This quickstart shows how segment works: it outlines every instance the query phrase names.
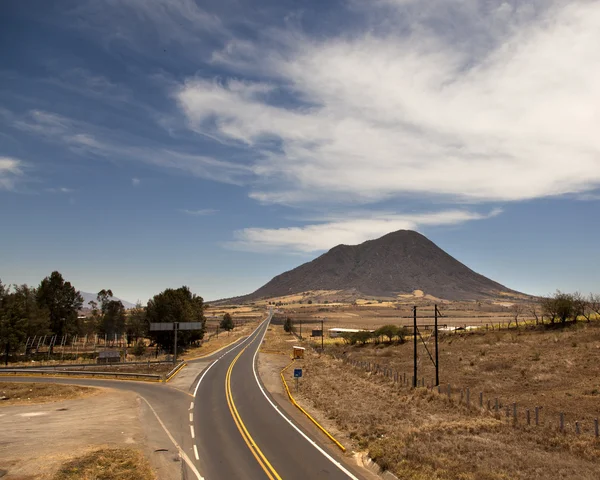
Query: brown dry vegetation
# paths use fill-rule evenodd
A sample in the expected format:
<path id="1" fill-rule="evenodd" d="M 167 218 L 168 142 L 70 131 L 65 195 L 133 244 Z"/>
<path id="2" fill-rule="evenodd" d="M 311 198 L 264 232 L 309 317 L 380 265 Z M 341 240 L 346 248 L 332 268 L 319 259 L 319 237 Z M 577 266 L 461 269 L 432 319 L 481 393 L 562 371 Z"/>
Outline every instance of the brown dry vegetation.
<path id="1" fill-rule="evenodd" d="M 382 466 L 402 478 L 415 479 L 543 479 L 565 478 L 596 479 L 600 466 L 600 444 L 590 436 L 559 433 L 556 428 L 508 424 L 504 416 L 474 407 L 469 409 L 459 404 L 457 395 L 452 400 L 423 388 L 411 390 L 380 376 L 374 376 L 326 355 L 321 356 L 309 351 L 306 359 L 298 363 L 304 368 L 301 390 L 297 398 L 309 411 L 316 412 L 350 436 L 355 448 L 366 451 Z M 464 339 L 452 338 L 443 343 L 444 380 L 452 374 L 448 362 L 459 363 L 453 374 L 470 378 L 472 372 L 460 368 L 464 361 L 472 369 L 470 358 L 479 356 L 479 347 L 470 346 L 468 342 L 481 340 L 474 336 Z M 527 348 L 513 348 L 508 351 L 501 334 L 499 339 L 486 344 L 486 361 L 506 353 L 520 378 L 520 364 L 531 354 Z M 395 356 L 401 357 L 411 351 L 408 345 L 384 348 L 344 348 L 354 355 L 373 355 L 382 364 L 391 364 Z M 486 377 L 489 388 L 500 374 L 488 366 Z M 530 346 L 544 343 L 532 339 Z M 516 393 L 519 382 L 515 381 L 512 385 Z M 292 381 L 291 368 L 287 373 L 288 380 Z M 556 373 L 564 378 L 565 371 Z M 501 380 L 494 388 L 501 388 Z"/>
<path id="2" fill-rule="evenodd" d="M 33 383 L 0 382 L 0 406 L 15 405 L 23 405 L 45 403 L 80 398 L 95 394 L 99 391 L 94 388 L 68 385 Z"/>
<path id="3" fill-rule="evenodd" d="M 72 460 L 63 465 L 52 480 L 155 480 L 156 478 L 148 462 L 140 451 L 129 448 L 104 448 L 89 453 L 81 457 Z"/>
<path id="4" fill-rule="evenodd" d="M 479 398 L 479 392 L 483 392 L 485 400 L 498 398 L 502 405 L 517 403 L 520 419 L 524 421 L 525 409 L 541 405 L 541 422 L 547 424 L 557 426 L 560 411 L 564 413 L 567 429 L 573 430 L 575 421 L 580 421 L 584 432 L 590 434 L 593 429 L 593 419 L 600 417 L 600 322 L 581 323 L 554 328 L 508 330 L 441 335 L 440 340 L 440 381 L 445 389 L 449 383 L 454 391 L 469 387 L 473 401 Z M 388 346 L 384 344 L 359 347 L 339 346 L 331 348 L 330 352 L 339 355 L 345 353 L 352 358 L 380 364 L 412 377 L 413 355 L 412 341 L 401 345 Z M 419 341 L 419 379 L 425 378 L 426 384 L 434 384 L 434 368 L 423 346 Z M 433 340 L 427 345 L 433 353 Z"/>

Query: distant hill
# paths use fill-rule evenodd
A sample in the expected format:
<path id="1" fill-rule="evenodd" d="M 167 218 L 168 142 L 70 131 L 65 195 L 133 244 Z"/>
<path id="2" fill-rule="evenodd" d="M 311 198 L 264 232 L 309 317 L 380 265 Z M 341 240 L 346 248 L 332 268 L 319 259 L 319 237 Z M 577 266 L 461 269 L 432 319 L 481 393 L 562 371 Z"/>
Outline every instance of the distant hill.
<path id="1" fill-rule="evenodd" d="M 80 291 L 80 293 L 84 299 L 82 308 L 89 308 L 88 301 L 97 301 L 97 294 L 93 293 L 86 292 Z M 135 304 L 122 299 L 115 297 L 110 298 L 113 300 L 121 301 L 126 309 L 134 308 Z"/>
<path id="2" fill-rule="evenodd" d="M 333 290 L 352 291 L 366 296 L 383 297 L 393 297 L 399 294 L 410 294 L 419 289 L 426 295 L 448 300 L 478 300 L 498 297 L 502 295 L 523 295 L 475 272 L 445 252 L 424 236 L 414 231 L 400 230 L 355 246 L 339 245 L 312 261 L 279 275 L 251 294 L 237 299 L 243 301 L 276 297 L 316 290 Z"/>

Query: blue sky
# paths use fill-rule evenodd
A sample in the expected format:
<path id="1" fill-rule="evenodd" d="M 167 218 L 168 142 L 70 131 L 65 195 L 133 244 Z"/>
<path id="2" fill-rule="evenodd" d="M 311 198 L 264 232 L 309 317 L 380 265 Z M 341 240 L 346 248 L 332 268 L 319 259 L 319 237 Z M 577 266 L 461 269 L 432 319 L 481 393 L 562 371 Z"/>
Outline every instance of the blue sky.
<path id="1" fill-rule="evenodd" d="M 0 4 L 0 277 L 4 283 L 36 283 L 53 270 L 59 270 L 81 290 L 94 292 L 107 287 L 124 299 L 143 302 L 163 289 L 185 284 L 209 300 L 251 292 L 276 275 L 314 257 L 339 243 L 354 244 L 403 228 L 417 229 L 474 270 L 515 289 L 539 295 L 559 290 L 600 291 L 600 222 L 600 61 L 598 56 L 600 4 L 585 1 L 377 0 L 367 2 L 135 0 L 7 1 Z"/>

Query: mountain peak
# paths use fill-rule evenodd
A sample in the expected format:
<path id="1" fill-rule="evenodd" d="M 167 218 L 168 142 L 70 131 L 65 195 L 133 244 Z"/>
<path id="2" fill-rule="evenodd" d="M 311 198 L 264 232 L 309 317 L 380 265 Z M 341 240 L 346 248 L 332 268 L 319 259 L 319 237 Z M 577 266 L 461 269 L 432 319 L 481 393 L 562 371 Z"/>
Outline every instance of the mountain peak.
<path id="1" fill-rule="evenodd" d="M 247 297 L 248 299 L 267 298 L 317 290 L 350 290 L 367 296 L 394 297 L 401 294 L 410 294 L 417 289 L 435 297 L 450 300 L 472 300 L 496 297 L 503 293 L 517 293 L 475 272 L 445 252 L 423 235 L 413 230 L 399 230 L 387 234 L 377 239 L 369 240 L 357 245 L 338 245 L 317 258 L 294 269 L 279 275 Z"/>

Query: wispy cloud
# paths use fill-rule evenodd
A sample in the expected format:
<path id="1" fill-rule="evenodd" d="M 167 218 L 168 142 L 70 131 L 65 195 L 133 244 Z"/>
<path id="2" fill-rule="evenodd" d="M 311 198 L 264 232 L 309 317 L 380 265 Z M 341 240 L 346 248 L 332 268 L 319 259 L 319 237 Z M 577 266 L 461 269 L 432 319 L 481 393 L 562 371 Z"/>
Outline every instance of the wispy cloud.
<path id="1" fill-rule="evenodd" d="M 197 216 L 203 216 L 212 215 L 218 212 L 218 210 L 212 209 L 199 209 L 193 210 L 187 209 L 183 209 L 182 212 L 188 215 Z"/>
<path id="2" fill-rule="evenodd" d="M 133 187 L 136 187 L 140 185 L 141 184 L 141 180 L 138 178 L 133 177 L 131 181 Z"/>
<path id="3" fill-rule="evenodd" d="M 380 19 L 382 27 L 317 41 L 298 32 L 268 32 L 268 41 L 231 43 L 213 59 L 243 73 L 254 66 L 253 73 L 268 77 L 268 81 L 241 82 L 236 79 L 189 79 L 174 93 L 192 128 L 225 141 L 232 141 L 259 156 L 252 169 L 263 181 L 250 195 L 265 203 L 299 204 L 306 202 L 374 202 L 407 195 L 440 196 L 450 202 L 514 201 L 588 191 L 600 185 L 600 140 L 596 107 L 600 92 L 600 66 L 596 49 L 600 42 L 600 5 L 596 2 L 533 2 L 526 8 L 507 2 L 469 2 L 418 2 L 412 1 L 378 2 L 372 11 L 408 15 L 415 23 L 401 30 Z M 283 95 L 294 100 L 281 104 L 275 100 Z M 456 33 L 464 27 L 468 34 Z"/>
<path id="4" fill-rule="evenodd" d="M 362 218 L 351 218 L 347 220 L 336 220 L 327 222 L 296 227 L 282 228 L 247 228 L 234 233 L 235 240 L 225 245 L 230 248 L 240 250 L 254 251 L 311 252 L 327 250 L 339 244 L 358 244 L 367 240 L 377 238 L 387 233 L 402 229 L 417 230 L 423 226 L 454 225 L 469 221 L 485 219 L 498 215 L 501 211 L 496 209 L 487 214 L 483 214 L 462 210 L 446 210 L 446 211 L 412 214 L 394 214 L 374 212 Z"/>
<path id="5" fill-rule="evenodd" d="M 72 193 L 75 191 L 73 189 L 65 187 L 60 187 L 56 188 L 50 188 L 46 189 L 47 192 L 52 193 L 67 194 Z"/>
<path id="6" fill-rule="evenodd" d="M 23 174 L 23 162 L 20 160 L 12 157 L 0 156 L 0 189 L 9 190 L 13 190 L 17 181 Z"/>
<path id="7" fill-rule="evenodd" d="M 119 158 L 128 161 L 141 162 L 168 169 L 184 171 L 198 177 L 225 183 L 240 185 L 253 175 L 253 170 L 249 166 L 201 155 L 169 149 L 129 135 L 124 139 L 109 129 L 54 113 L 38 110 L 32 110 L 23 115 L 16 115 L 4 109 L 2 118 L 13 127 L 29 133 L 47 141 L 64 145 L 74 152 L 92 155 L 109 159 Z"/>

